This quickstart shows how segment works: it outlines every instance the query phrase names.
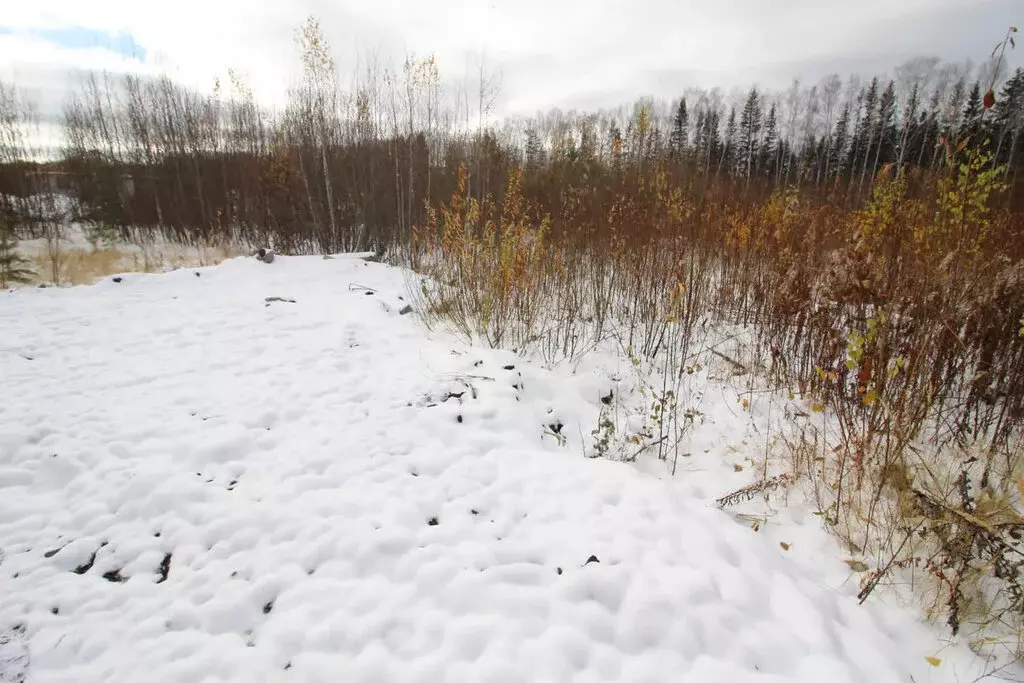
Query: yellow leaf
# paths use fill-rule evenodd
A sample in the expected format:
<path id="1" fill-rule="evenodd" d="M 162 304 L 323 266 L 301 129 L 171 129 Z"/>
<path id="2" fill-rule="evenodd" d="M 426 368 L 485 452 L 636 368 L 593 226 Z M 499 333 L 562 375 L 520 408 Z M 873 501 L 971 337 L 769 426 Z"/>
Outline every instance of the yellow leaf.
<path id="1" fill-rule="evenodd" d="M 1022 475 L 1017 478 L 1016 482 L 1019 493 L 1024 499 L 1024 475 Z"/>
<path id="2" fill-rule="evenodd" d="M 863 572 L 868 571 L 869 567 L 864 563 L 860 561 L 856 560 L 845 560 L 845 561 L 853 572 Z"/>
<path id="3" fill-rule="evenodd" d="M 932 666 L 936 667 L 940 666 L 942 660 L 940 658 L 929 656 L 924 659 Z"/>
<path id="4" fill-rule="evenodd" d="M 749 409 L 749 402 L 747 399 L 743 399 L 742 403 L 743 407 L 744 410 Z"/>
<path id="5" fill-rule="evenodd" d="M 743 468 L 742 466 L 738 464 L 734 464 L 734 470 L 735 472 L 739 472 L 743 470 Z"/>
<path id="6" fill-rule="evenodd" d="M 783 550 L 787 551 L 791 548 L 791 544 L 783 542 L 780 542 L 780 545 Z"/>

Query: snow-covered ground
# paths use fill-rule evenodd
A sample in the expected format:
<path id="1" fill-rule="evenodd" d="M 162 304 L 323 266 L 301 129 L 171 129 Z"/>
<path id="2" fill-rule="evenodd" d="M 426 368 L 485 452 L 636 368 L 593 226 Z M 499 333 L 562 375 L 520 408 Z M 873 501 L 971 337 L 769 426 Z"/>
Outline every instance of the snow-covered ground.
<path id="1" fill-rule="evenodd" d="M 545 369 L 504 352 L 471 347 L 439 333 L 428 335 L 405 307 L 402 271 L 350 257 L 280 257 L 270 266 L 244 257 L 213 268 L 107 279 L 92 287 L 18 290 L 0 295 L 0 634 L 0 681 L 62 682 L 365 681 L 395 682 L 608 681 L 829 681 L 972 681 L 986 670 L 982 662 L 904 607 L 875 598 L 857 605 L 858 579 L 812 513 L 799 505 L 780 509 L 756 531 L 713 501 L 749 481 L 749 449 L 765 448 L 757 414 L 737 408 L 738 394 L 710 383 L 701 391 L 704 418 L 672 478 L 658 460 L 638 465 L 584 457 L 603 403 L 625 381 L 619 359 L 595 356 L 577 368 Z"/>

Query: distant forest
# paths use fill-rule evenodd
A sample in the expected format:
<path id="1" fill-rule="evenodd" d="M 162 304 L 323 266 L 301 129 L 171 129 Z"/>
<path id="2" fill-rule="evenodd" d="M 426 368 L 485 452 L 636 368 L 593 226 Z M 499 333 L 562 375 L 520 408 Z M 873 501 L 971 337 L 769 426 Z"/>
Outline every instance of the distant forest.
<path id="1" fill-rule="evenodd" d="M 873 178 L 882 167 L 933 174 L 949 163 L 948 150 L 969 146 L 986 151 L 991 168 L 1001 167 L 1010 188 L 999 200 L 1014 212 L 1021 208 L 1021 131 L 1024 126 L 1024 71 L 1003 74 L 1006 44 L 978 69 L 921 57 L 896 68 L 893 77 L 830 76 L 813 85 L 796 83 L 782 93 L 751 88 L 744 98 L 727 97 L 722 89 L 686 89 L 674 103 L 644 99 L 619 109 L 590 112 L 557 111 L 494 122 L 495 84 L 483 71 L 471 90 L 449 91 L 433 58 L 409 58 L 397 71 L 372 64 L 346 84 L 315 18 L 296 35 L 303 76 L 282 111 L 267 111 L 237 75 L 206 93 L 189 90 L 171 79 L 109 74 L 89 76 L 67 100 L 62 119 L 63 141 L 60 160 L 39 164 L 25 129 L 34 123 L 30 105 L 10 86 L 0 86 L 0 192 L 9 197 L 30 195 L 44 188 L 71 188 L 80 201 L 77 219 L 107 226 L 133 239 L 156 233 L 187 242 L 231 237 L 258 242 L 274 241 L 278 248 L 300 252 L 393 247 L 407 243 L 413 227 L 424 223 L 427 208 L 455 190 L 460 165 L 468 169 L 468 193 L 483 203 L 500 195 L 511 167 L 522 168 L 524 192 L 552 217 L 553 233 L 579 232 L 587 222 L 599 222 L 627 186 L 663 173 L 669 184 L 696 198 L 729 196 L 734 202 L 756 201 L 783 187 L 796 188 L 817 201 L 853 209 L 870 196 Z M 17 231 L 23 238 L 34 231 L 33 221 L 21 221 Z M 995 104 L 984 106 L 989 89 Z"/>

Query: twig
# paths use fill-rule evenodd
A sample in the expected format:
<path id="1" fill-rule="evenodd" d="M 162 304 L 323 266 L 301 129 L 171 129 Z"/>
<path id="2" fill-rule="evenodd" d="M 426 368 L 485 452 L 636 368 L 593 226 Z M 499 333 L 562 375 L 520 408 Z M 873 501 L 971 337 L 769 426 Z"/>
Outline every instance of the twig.
<path id="1" fill-rule="evenodd" d="M 741 363 L 712 348 L 713 349 L 709 349 L 711 353 L 725 360 L 737 368 L 741 370 L 745 373 L 749 373 L 750 371 L 748 367 Z"/>
<path id="2" fill-rule="evenodd" d="M 858 594 L 859 604 L 863 604 L 864 602 L 880 581 L 888 572 L 907 543 L 916 531 L 920 528 L 921 524 L 918 524 L 918 526 L 906 535 L 903 541 L 897 549 L 892 555 L 884 568 L 878 572 L 874 574 L 865 586 Z"/>

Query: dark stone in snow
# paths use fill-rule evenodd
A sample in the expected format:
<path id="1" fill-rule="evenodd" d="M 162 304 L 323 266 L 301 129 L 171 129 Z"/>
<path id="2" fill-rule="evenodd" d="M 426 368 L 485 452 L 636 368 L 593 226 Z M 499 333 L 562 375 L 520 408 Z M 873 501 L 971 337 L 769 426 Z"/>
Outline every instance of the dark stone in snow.
<path id="1" fill-rule="evenodd" d="M 563 571 L 561 567 L 557 567 L 556 570 L 558 575 L 562 575 L 563 573 Z"/>
<path id="2" fill-rule="evenodd" d="M 427 522 L 429 526 L 436 526 L 439 524 L 439 520 L 435 517 L 430 517 Z"/>
<path id="3" fill-rule="evenodd" d="M 515 366 L 511 364 L 503 366 L 504 371 L 505 370 L 514 370 L 515 368 Z"/>
<path id="4" fill-rule="evenodd" d="M 591 555 L 586 561 L 584 566 L 589 564 L 592 563 L 600 563 L 600 560 L 595 556 L 597 555 Z"/>
<path id="5" fill-rule="evenodd" d="M 601 397 L 601 402 L 605 405 L 610 405 L 612 401 L 613 397 L 613 391 L 610 390 L 609 395 Z"/>
<path id="6" fill-rule="evenodd" d="M 89 571 L 92 567 L 95 561 L 97 552 L 93 552 L 87 562 L 77 567 L 73 570 L 76 574 L 82 575 Z"/>
<path id="7" fill-rule="evenodd" d="M 263 606 L 263 613 L 265 614 L 269 614 L 272 610 L 274 606 L 274 601 L 272 600 L 268 602 Z"/>
<path id="8" fill-rule="evenodd" d="M 122 282 L 122 278 L 120 277 L 113 277 L 112 280 L 114 283 L 118 283 Z"/>
<path id="9" fill-rule="evenodd" d="M 167 580 L 168 576 L 172 557 L 172 553 L 166 553 L 159 567 L 160 578 L 157 581 L 158 584 Z"/>
<path id="10" fill-rule="evenodd" d="M 463 417 L 462 415 L 458 415 L 457 418 L 457 422 L 459 423 L 463 423 Z"/>
<path id="11" fill-rule="evenodd" d="M 111 582 L 116 583 L 120 583 L 126 580 L 120 573 L 120 569 L 115 569 L 102 574 L 103 578 Z"/>
<path id="12" fill-rule="evenodd" d="M 59 613 L 59 607 L 55 606 L 51 608 L 51 614 L 58 615 Z"/>
<path id="13" fill-rule="evenodd" d="M 374 295 L 374 292 L 372 291 L 367 291 L 363 294 L 366 296 Z"/>
<path id="14" fill-rule="evenodd" d="M 200 277 L 201 275 L 201 273 L 197 271 L 194 273 L 196 277 Z"/>
<path id="15" fill-rule="evenodd" d="M 549 424 L 548 427 L 553 433 L 560 435 L 562 430 L 564 426 L 560 421 L 553 423 Z"/>

